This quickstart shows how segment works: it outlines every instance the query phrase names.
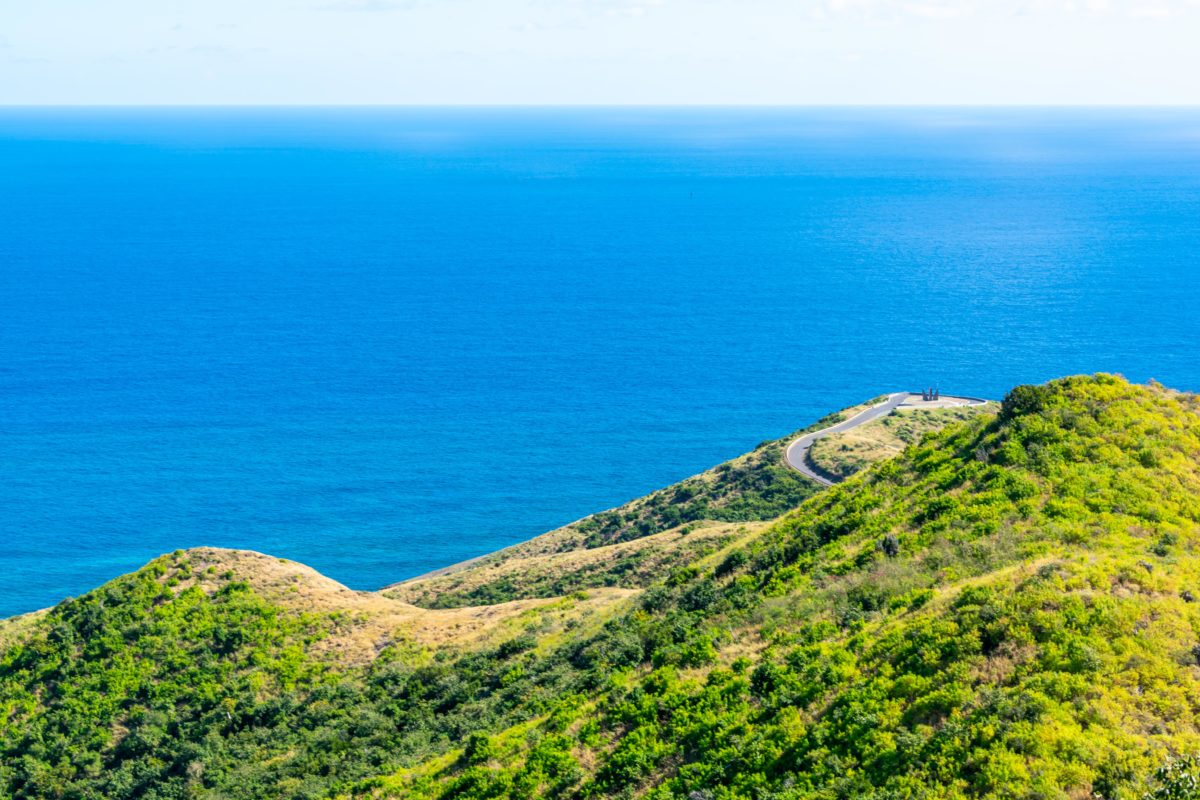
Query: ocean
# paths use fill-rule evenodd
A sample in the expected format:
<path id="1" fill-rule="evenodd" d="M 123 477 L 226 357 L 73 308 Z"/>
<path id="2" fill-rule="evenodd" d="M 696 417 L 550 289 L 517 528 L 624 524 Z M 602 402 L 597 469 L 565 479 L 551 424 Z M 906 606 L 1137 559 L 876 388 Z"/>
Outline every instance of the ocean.
<path id="1" fill-rule="evenodd" d="M 685 477 L 840 408 L 886 392 L 938 384 L 943 392 L 1000 398 L 1011 385 L 1098 370 L 1200 391 L 1200 109 L 55 109 L 0 109 L 0 616 L 46 607 L 177 548 L 208 545 L 258 550 L 306 563 L 353 588 L 371 589 L 511 544 Z"/>

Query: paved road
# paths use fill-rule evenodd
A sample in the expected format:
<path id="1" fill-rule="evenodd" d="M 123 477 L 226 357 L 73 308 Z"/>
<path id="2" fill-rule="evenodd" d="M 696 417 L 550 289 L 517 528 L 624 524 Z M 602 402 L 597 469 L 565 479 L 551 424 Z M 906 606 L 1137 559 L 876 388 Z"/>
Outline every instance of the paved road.
<path id="1" fill-rule="evenodd" d="M 849 419 L 827 428 L 801 436 L 789 444 L 785 452 L 785 458 L 788 464 L 810 479 L 824 486 L 830 486 L 839 481 L 814 471 L 808 457 L 808 452 L 813 442 L 828 435 L 849 430 L 888 414 L 910 397 L 911 392 L 900 392 L 889 395 L 888 399 L 877 405 L 863 411 Z"/>

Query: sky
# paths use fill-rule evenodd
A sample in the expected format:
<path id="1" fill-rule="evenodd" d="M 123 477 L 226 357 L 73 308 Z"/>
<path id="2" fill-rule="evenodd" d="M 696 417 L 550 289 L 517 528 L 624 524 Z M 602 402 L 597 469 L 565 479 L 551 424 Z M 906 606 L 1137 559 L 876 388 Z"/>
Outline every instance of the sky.
<path id="1" fill-rule="evenodd" d="M 1197 105 L 1200 99 L 1200 0 L 560 0 L 14 0 L 0 0 L 0 104 L 160 105 L 167 104 L 674 105 L 970 104 Z"/>

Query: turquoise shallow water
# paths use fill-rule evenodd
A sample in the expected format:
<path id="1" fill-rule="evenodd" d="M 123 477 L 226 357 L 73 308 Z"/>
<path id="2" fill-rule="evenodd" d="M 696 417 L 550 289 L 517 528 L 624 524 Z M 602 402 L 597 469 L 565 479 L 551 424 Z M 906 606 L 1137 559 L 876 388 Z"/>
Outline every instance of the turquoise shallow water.
<path id="1" fill-rule="evenodd" d="M 700 110 L 8 110 L 0 113 L 0 616 L 46 606 L 175 548 L 206 544 L 256 549 L 302 561 L 356 588 L 371 588 L 506 545 L 683 477 L 870 395 L 937 382 L 947 391 L 996 397 L 1013 384 L 1098 369 L 1200 390 L 1200 111 Z"/>

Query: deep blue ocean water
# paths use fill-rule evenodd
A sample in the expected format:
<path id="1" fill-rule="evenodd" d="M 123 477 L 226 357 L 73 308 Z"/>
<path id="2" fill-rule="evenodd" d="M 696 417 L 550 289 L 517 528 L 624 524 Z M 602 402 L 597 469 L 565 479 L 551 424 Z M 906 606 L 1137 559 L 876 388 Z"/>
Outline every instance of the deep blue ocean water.
<path id="1" fill-rule="evenodd" d="M 1200 110 L 60 110 L 0 109 L 0 616 L 35 609 L 84 591 L 165 551 L 202 544 L 254 549 L 302 561 L 355 588 L 370 589 L 512 543 L 686 476 L 871 395 L 938 382 L 944 391 L 998 397 L 1012 385 L 1098 369 L 1200 390 Z"/>

